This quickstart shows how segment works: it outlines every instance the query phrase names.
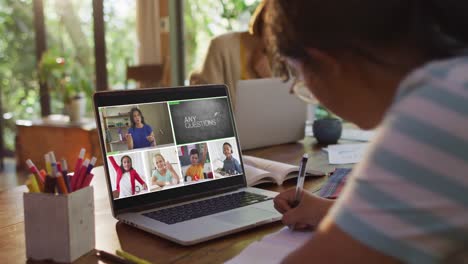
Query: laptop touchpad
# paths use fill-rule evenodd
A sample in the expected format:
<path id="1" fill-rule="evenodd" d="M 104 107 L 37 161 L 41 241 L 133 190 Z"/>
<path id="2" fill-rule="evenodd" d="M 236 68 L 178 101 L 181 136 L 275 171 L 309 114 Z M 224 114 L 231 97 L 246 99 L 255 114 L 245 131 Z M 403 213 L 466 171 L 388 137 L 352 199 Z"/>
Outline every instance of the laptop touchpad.
<path id="1" fill-rule="evenodd" d="M 225 213 L 220 215 L 214 216 L 214 218 L 228 223 L 237 225 L 241 225 L 258 222 L 263 220 L 272 218 L 276 216 L 275 214 L 269 211 L 264 210 L 256 208 L 247 208 L 242 208 L 244 209 Z"/>

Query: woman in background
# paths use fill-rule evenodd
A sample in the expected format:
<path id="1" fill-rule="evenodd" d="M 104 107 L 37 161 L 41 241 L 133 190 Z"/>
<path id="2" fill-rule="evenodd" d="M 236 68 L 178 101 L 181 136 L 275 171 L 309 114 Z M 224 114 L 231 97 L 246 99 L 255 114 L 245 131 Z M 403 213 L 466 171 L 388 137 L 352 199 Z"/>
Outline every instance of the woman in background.
<path id="1" fill-rule="evenodd" d="M 230 90 L 231 95 L 235 95 L 237 80 L 244 80 L 271 77 L 270 62 L 266 52 L 266 48 L 263 37 L 264 20 L 263 20 L 265 0 L 259 4 L 251 18 L 249 27 L 249 31 L 241 32 L 230 32 L 216 37 L 211 40 L 209 46 L 204 62 L 201 69 L 192 73 L 190 79 L 190 84 L 226 84 Z M 235 96 L 231 96 L 234 106 Z"/>

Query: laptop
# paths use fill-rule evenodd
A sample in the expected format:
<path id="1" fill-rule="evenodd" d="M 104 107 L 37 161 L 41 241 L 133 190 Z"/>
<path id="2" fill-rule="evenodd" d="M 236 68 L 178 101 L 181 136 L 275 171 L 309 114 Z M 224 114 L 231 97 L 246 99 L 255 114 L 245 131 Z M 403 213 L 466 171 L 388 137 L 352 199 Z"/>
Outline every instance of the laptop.
<path id="1" fill-rule="evenodd" d="M 107 188 L 114 217 L 124 223 L 183 245 L 191 245 L 267 223 L 277 221 L 282 217 L 274 208 L 272 200 L 278 193 L 247 186 L 237 133 L 228 91 L 225 85 L 204 85 L 202 86 L 96 92 L 93 99 L 107 183 Z"/>
<path id="2" fill-rule="evenodd" d="M 277 78 L 267 79 L 239 80 L 237 84 L 236 97 L 235 114 L 240 141 L 243 150 L 286 143 L 295 142 L 304 138 L 305 124 L 307 112 L 307 104 L 289 92 L 292 82 L 285 82 Z"/>

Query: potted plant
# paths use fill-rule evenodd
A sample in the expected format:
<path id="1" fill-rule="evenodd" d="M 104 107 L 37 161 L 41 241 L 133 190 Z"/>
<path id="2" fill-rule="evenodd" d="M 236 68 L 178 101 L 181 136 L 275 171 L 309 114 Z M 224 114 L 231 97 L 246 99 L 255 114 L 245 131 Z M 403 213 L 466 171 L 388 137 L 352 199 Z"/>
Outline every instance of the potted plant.
<path id="1" fill-rule="evenodd" d="M 71 56 L 66 56 L 60 55 L 60 53 L 53 49 L 50 49 L 43 54 L 39 63 L 38 72 L 39 78 L 41 82 L 46 84 L 49 89 L 52 99 L 52 111 L 61 111 L 58 109 L 62 109 L 62 113 L 70 116 L 70 122 L 79 122 L 82 116 L 84 116 L 86 108 L 86 97 L 92 96 L 92 85 L 89 77 L 80 65 L 72 61 Z"/>
<path id="2" fill-rule="evenodd" d="M 326 144 L 324 145 L 332 144 L 336 144 L 341 136 L 342 130 L 342 120 L 325 108 L 324 106 L 318 105 L 316 109 L 315 116 L 316 114 L 316 119 L 313 124 L 313 132 L 314 136 L 319 144 Z"/>

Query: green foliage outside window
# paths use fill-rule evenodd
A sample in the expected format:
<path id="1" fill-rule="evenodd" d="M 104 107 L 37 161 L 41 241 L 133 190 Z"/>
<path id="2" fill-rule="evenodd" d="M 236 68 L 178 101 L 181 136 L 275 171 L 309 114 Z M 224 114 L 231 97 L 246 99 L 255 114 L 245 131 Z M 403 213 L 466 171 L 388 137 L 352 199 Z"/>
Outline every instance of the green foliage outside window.
<path id="1" fill-rule="evenodd" d="M 0 42 L 0 97 L 2 101 L 3 115 L 5 126 L 3 136 L 7 149 L 11 150 L 14 148 L 15 126 L 15 120 L 36 117 L 40 115 L 38 82 L 36 82 L 35 73 L 36 58 L 35 57 L 35 46 L 33 30 L 32 4 L 31 0 L 20 1 L 14 0 L 0 0 Z"/>
<path id="2" fill-rule="evenodd" d="M 41 81 L 46 84 L 49 89 L 52 101 L 57 102 L 61 102 L 63 106 L 68 105 L 73 97 L 81 96 L 83 95 L 87 98 L 91 98 L 93 91 L 93 85 L 91 77 L 90 79 L 86 68 L 70 59 L 73 56 L 68 56 L 54 49 L 50 49 L 42 55 L 38 68 L 38 76 Z M 52 112 L 58 112 L 53 109 Z"/>
<path id="3" fill-rule="evenodd" d="M 40 117 L 40 107 L 37 65 L 35 45 L 33 7 L 32 0 L 0 0 L 0 70 L 0 96 L 4 118 L 6 127 L 2 136 L 9 150 L 14 150 L 15 121 L 21 119 L 34 119 Z M 66 79 L 71 82 L 84 80 L 92 86 L 85 88 L 95 90 L 92 0 L 43 0 L 47 37 L 47 46 L 52 49 L 50 58 L 61 58 L 70 63 L 66 73 L 55 71 L 58 76 L 75 75 L 72 71 L 79 71 L 80 78 Z M 184 7 L 186 62 L 187 75 L 194 69 L 201 65 L 211 38 L 217 35 L 231 31 L 247 30 L 250 15 L 260 0 L 185 0 Z M 107 67 L 110 88 L 124 88 L 126 63 L 134 64 L 136 52 L 136 4 L 134 0 L 104 0 L 104 17 L 106 25 Z M 52 113 L 60 113 L 63 108 L 63 100 L 57 95 L 52 94 L 51 105 Z M 88 100 L 88 113 L 91 114 L 91 100 Z M 50 66 L 59 66 L 52 63 Z"/>
<path id="4" fill-rule="evenodd" d="M 2 104 L 3 117 L 5 121 L 5 128 L 2 136 L 8 150 L 14 150 L 15 130 L 15 121 L 21 119 L 26 119 L 30 120 L 40 118 L 40 101 L 36 55 L 33 10 L 33 0 L 0 0 L 0 66 L 0 97 Z M 78 85 L 84 85 L 84 90 L 88 95 L 88 116 L 92 113 L 90 91 L 95 89 L 92 0 L 43 0 L 46 31 L 47 46 L 52 50 L 48 52 L 50 59 L 63 58 L 68 67 L 54 69 L 55 79 L 66 81 L 64 89 L 73 89 Z M 134 0 L 104 0 L 104 17 L 106 25 L 107 63 L 109 85 L 113 88 L 122 88 L 125 80 L 126 59 L 132 59 L 135 54 L 136 39 L 135 16 L 134 10 L 136 5 Z M 63 110 L 63 90 L 61 95 L 52 93 L 51 108 L 53 114 L 60 114 Z M 48 66 L 55 67 L 52 61 L 48 61 Z M 58 87 L 52 87 L 54 91 Z"/>

